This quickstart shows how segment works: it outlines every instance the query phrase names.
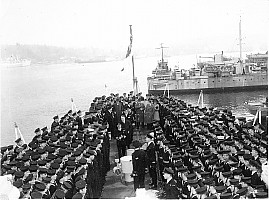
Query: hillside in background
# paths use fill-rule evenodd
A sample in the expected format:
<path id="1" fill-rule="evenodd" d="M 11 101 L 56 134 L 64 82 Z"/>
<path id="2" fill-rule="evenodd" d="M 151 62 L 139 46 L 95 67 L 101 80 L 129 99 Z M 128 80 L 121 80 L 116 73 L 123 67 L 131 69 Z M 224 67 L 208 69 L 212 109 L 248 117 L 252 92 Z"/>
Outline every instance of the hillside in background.
<path id="1" fill-rule="evenodd" d="M 110 50 L 105 50 L 94 48 L 69 48 L 52 46 L 42 45 L 26 45 L 19 44 L 15 45 L 3 45 L 1 48 L 1 60 L 5 60 L 11 57 L 14 57 L 20 59 L 30 59 L 34 63 L 49 63 L 70 62 L 74 62 L 77 60 L 90 60 L 94 61 L 105 60 L 111 58 L 117 58 L 117 56 L 121 54 L 118 52 L 114 52 Z"/>
<path id="2" fill-rule="evenodd" d="M 117 49 L 101 49 L 92 47 L 88 48 L 71 48 L 61 47 L 42 45 L 35 45 L 18 44 L 14 45 L 1 45 L 1 59 L 4 60 L 14 57 L 20 59 L 30 59 L 34 63 L 64 63 L 90 61 L 94 62 L 103 61 L 107 61 L 120 60 L 125 57 L 127 48 L 119 50 Z M 195 46 L 191 45 L 175 44 L 167 49 L 165 50 L 164 55 L 166 57 L 188 54 L 197 54 L 206 53 L 211 54 L 223 51 L 227 53 L 230 51 L 223 49 L 217 47 L 211 48 L 201 42 L 200 49 Z M 145 48 L 133 49 L 133 54 L 137 57 L 145 57 L 160 56 L 161 54 L 160 50 L 153 48 Z M 251 48 L 245 46 L 245 50 L 251 51 Z"/>

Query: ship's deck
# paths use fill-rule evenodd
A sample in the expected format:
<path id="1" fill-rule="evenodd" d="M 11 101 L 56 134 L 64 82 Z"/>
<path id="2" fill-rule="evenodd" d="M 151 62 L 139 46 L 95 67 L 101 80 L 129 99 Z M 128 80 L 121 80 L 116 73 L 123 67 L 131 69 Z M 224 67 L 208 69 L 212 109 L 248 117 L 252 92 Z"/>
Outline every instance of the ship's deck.
<path id="1" fill-rule="evenodd" d="M 113 169 L 116 165 L 115 160 L 115 155 L 117 155 L 117 151 L 116 140 L 112 138 L 110 145 L 110 158 L 111 168 L 109 172 L 107 173 L 106 180 L 102 194 L 102 199 L 123 199 L 126 197 L 135 197 L 133 182 L 129 183 L 124 182 L 124 178 L 123 174 L 121 175 L 117 175 L 113 173 Z M 133 140 L 139 140 L 142 144 L 145 143 L 145 138 L 147 130 L 143 129 L 139 131 L 134 129 L 134 133 Z M 146 174 L 145 181 L 145 185 L 146 189 L 148 189 L 150 180 L 149 179 L 149 174 Z"/>

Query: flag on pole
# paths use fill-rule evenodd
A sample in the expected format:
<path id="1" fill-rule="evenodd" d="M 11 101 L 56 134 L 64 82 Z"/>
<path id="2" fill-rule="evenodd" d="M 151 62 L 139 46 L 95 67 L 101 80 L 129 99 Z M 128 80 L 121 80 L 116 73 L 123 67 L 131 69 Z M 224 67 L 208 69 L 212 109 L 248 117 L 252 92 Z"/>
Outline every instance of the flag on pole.
<path id="1" fill-rule="evenodd" d="M 126 57 L 126 58 L 131 54 L 132 44 L 133 37 L 132 32 L 132 25 L 130 25 L 130 43 L 127 50 Z"/>

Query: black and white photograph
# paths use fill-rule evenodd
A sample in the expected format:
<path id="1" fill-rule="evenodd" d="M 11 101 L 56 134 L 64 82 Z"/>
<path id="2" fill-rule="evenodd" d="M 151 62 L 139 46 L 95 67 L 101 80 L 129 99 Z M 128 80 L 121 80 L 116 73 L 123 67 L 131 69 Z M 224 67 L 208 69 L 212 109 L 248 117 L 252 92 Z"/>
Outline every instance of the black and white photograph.
<path id="1" fill-rule="evenodd" d="M 264 0 L 0 0 L 0 52 L 1 84 L 0 180 L 0 200 L 23 199 L 130 199 L 268 199 L 268 55 L 269 33 L 269 0 Z"/>

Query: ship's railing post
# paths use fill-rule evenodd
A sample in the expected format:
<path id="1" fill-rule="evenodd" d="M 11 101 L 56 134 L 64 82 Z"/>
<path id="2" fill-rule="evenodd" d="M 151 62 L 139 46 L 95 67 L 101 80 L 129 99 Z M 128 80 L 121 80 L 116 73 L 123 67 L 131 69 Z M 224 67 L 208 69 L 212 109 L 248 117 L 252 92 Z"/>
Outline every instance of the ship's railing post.
<path id="1" fill-rule="evenodd" d="M 254 126 L 257 118 L 258 116 L 258 111 L 257 111 L 254 118 L 252 126 L 253 125 Z"/>
<path id="2" fill-rule="evenodd" d="M 76 106 L 73 100 L 73 98 L 71 98 L 72 110 L 73 113 L 75 108 L 76 113 L 78 111 Z"/>
<path id="3" fill-rule="evenodd" d="M 167 85 L 165 85 L 165 87 L 164 91 L 163 96 L 165 96 L 165 92 L 166 92 Z"/>
<path id="4" fill-rule="evenodd" d="M 201 94 L 200 92 L 198 99 L 197 105 L 199 105 L 200 101 Z"/>
<path id="5" fill-rule="evenodd" d="M 15 129 L 16 141 L 18 138 L 22 138 L 21 139 L 25 145 L 25 143 L 26 143 L 24 138 L 17 124 L 16 123 L 15 121 L 14 125 L 15 123 Z"/>
<path id="6" fill-rule="evenodd" d="M 261 123 L 261 109 L 260 107 L 257 111 L 253 121 L 253 126 L 254 126 L 256 121 L 258 120 L 256 119 L 260 120 L 258 121 L 260 125 Z"/>
<path id="7" fill-rule="evenodd" d="M 167 83 L 167 87 L 168 89 L 167 94 L 168 92 L 168 97 L 169 99 L 169 94 L 170 90 L 169 92 L 170 87 L 169 89 L 169 83 Z"/>
<path id="8" fill-rule="evenodd" d="M 259 124 L 262 124 L 262 112 L 260 107 L 259 112 Z"/>
<path id="9" fill-rule="evenodd" d="M 198 98 L 198 103 L 197 101 L 198 107 L 201 103 L 202 109 L 204 107 L 203 100 L 203 92 L 201 89 L 201 91 Z"/>
<path id="10" fill-rule="evenodd" d="M 202 105 L 202 109 L 204 107 L 203 98 L 203 91 L 201 89 L 201 99 L 202 103 L 201 101 Z"/>
<path id="11" fill-rule="evenodd" d="M 16 141 L 19 137 L 18 136 L 17 126 L 18 127 L 15 121 L 15 135 L 16 139 L 15 137 Z"/>
<path id="12" fill-rule="evenodd" d="M 73 98 L 71 98 L 71 109 L 73 113 L 74 107 L 73 102 Z"/>
<path id="13" fill-rule="evenodd" d="M 24 144 L 26 143 L 24 138 L 18 126 L 18 131 L 22 140 Z"/>
<path id="14" fill-rule="evenodd" d="M 169 98 L 170 93 L 169 92 L 169 83 L 167 83 L 166 82 L 164 91 L 163 95 L 165 96 L 166 90 L 167 92 L 167 97 Z"/>

